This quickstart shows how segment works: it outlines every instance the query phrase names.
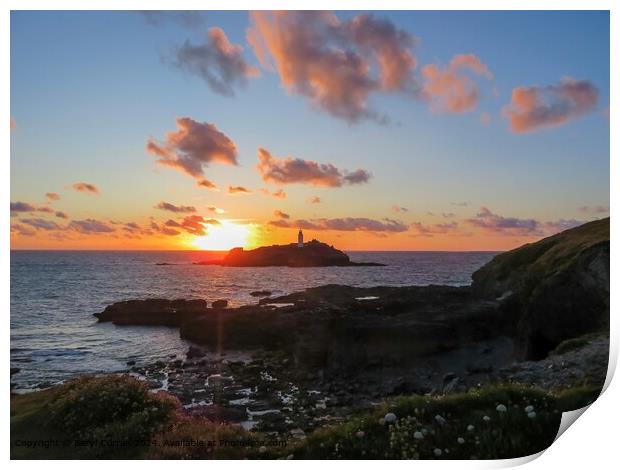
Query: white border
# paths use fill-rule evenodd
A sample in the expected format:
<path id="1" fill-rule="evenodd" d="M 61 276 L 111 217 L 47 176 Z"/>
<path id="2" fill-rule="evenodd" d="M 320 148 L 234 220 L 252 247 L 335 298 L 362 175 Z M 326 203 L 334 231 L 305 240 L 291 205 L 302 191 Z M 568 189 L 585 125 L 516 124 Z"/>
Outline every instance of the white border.
<path id="1" fill-rule="evenodd" d="M 65 0 L 53 2 L 38 0 L 3 0 L 0 26 L 1 48 L 4 67 L 0 77 L 2 101 L 5 105 L 5 131 L 0 133 L 2 151 L 1 158 L 3 183 L 0 188 L 5 204 L 3 226 L 0 236 L 5 248 L 2 252 L 2 292 L 4 319 L 2 326 L 5 339 L 5 370 L 1 378 L 6 392 L 9 388 L 8 360 L 10 343 L 9 310 L 10 289 L 9 236 L 10 162 L 10 130 L 8 124 L 11 109 L 5 104 L 10 103 L 10 10 L 116 10 L 162 9 L 227 10 L 268 9 L 402 10 L 611 10 L 611 70 L 610 109 L 615 109 L 613 104 L 620 79 L 618 71 L 620 53 L 617 40 L 620 36 L 617 2 L 606 0 L 504 0 L 500 2 L 487 0 L 437 0 L 426 2 L 384 0 L 378 1 L 359 0 L 355 1 L 321 0 L 292 2 L 283 0 L 247 1 L 232 0 L 220 1 L 177 0 L 173 2 L 158 0 L 145 1 L 125 0 Z M 611 373 L 608 377 L 608 388 L 579 420 L 579 424 L 570 428 L 546 451 L 530 464 L 530 468 L 582 468 L 586 466 L 607 468 L 616 460 L 615 449 L 617 445 L 616 429 L 620 399 L 620 387 L 617 380 L 609 385 Z M 391 461 L 387 465 L 400 468 L 438 468 L 443 467 L 474 468 L 495 468 L 520 465 L 534 459 L 530 457 L 508 461 Z M 611 156 L 610 179 L 612 213 L 616 205 L 618 195 L 614 183 L 618 183 L 618 126 L 615 120 L 610 120 Z M 611 347 L 610 372 L 616 368 L 618 348 L 618 327 L 615 313 L 616 295 L 612 288 L 611 303 Z M 44 465 L 53 469 L 82 467 L 83 463 L 62 461 L 38 463 L 11 461 L 13 468 L 28 468 Z M 194 467 L 207 465 L 219 468 L 242 465 L 242 462 L 187 462 Z M 1 427 L 4 458 L 9 461 L 9 426 L 5 424 Z M 171 463 L 154 461 L 140 461 L 132 465 L 153 468 L 167 468 Z M 273 461 L 259 462 L 254 461 L 245 465 L 260 469 L 270 469 L 283 463 Z M 612 286 L 617 285 L 618 261 L 611 257 Z M 312 461 L 298 462 L 287 462 L 301 468 L 313 468 L 318 464 Z M 373 462 L 356 461 L 353 465 L 370 468 L 381 464 Z M 9 423 L 8 399 L 3 409 L 2 423 Z M 108 467 L 108 462 L 91 462 L 94 468 Z M 617 233 L 618 223 L 613 217 L 611 223 L 612 233 Z M 322 460 L 321 466 L 336 466 L 342 464 Z M 612 252 L 616 252 L 617 245 L 612 238 Z"/>

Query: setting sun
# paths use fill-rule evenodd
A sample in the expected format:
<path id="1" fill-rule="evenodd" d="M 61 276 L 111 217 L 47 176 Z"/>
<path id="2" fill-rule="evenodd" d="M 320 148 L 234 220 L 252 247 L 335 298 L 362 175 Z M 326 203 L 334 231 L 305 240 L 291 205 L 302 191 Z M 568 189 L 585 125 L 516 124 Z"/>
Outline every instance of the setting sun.
<path id="1" fill-rule="evenodd" d="M 192 244 L 196 247 L 203 250 L 212 250 L 217 251 L 229 250 L 236 247 L 246 247 L 251 233 L 251 226 L 239 224 L 226 220 L 220 220 L 220 224 L 216 225 L 210 226 L 207 235 L 197 237 L 193 240 Z"/>

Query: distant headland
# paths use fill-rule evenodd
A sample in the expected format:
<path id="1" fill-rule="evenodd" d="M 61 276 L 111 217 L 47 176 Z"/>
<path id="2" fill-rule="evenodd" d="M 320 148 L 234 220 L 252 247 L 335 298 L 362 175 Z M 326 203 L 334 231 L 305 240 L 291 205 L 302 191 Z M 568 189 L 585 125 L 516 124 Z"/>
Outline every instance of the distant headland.
<path id="1" fill-rule="evenodd" d="M 384 266 L 383 264 L 366 262 L 362 263 L 352 262 L 345 253 L 331 246 L 316 240 L 304 243 L 301 229 L 298 235 L 298 242 L 285 245 L 276 245 L 260 247 L 252 250 L 245 250 L 241 248 L 234 248 L 227 253 L 225 257 L 221 259 L 196 262 L 197 265 L 216 265 L 236 267 L 266 267 L 273 266 L 306 267 L 349 266 Z"/>

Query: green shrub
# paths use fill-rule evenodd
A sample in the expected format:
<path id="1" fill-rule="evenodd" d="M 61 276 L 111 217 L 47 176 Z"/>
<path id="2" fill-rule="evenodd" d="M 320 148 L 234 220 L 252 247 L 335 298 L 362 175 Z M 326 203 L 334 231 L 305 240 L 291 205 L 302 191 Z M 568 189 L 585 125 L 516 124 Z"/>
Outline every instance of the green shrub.
<path id="1" fill-rule="evenodd" d="M 596 332 L 598 333 L 591 333 L 587 334 L 574 338 L 569 339 L 562 342 L 552 351 L 548 355 L 560 355 L 570 351 L 575 350 L 584 346 L 590 343 L 594 339 L 603 335 L 604 333 Z"/>
<path id="2" fill-rule="evenodd" d="M 103 377 L 88 377 L 76 379 L 58 388 L 54 397 L 48 405 L 48 425 L 81 439 L 143 440 L 148 438 L 154 433 L 169 423 L 178 407 L 178 401 L 169 395 L 150 393 L 144 383 L 132 377 L 111 375 Z"/>

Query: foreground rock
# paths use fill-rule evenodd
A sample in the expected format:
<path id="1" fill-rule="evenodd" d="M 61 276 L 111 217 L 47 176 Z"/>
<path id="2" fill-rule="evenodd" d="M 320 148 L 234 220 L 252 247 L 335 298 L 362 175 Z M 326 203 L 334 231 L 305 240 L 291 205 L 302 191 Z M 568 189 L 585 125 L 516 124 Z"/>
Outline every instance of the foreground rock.
<path id="1" fill-rule="evenodd" d="M 313 240 L 300 248 L 296 244 L 268 246 L 246 251 L 242 248 L 234 248 L 222 259 L 194 263 L 200 265 L 215 265 L 245 267 L 284 266 L 293 267 L 314 267 L 337 266 L 384 266 L 378 263 L 353 263 L 345 253 L 317 240 Z"/>
<path id="2" fill-rule="evenodd" d="M 93 314 L 98 318 L 99 322 L 112 322 L 118 325 L 152 325 L 178 327 L 185 321 L 195 316 L 205 313 L 207 309 L 206 301 L 202 300 L 188 300 L 180 299 L 176 300 L 156 299 L 148 299 L 146 300 L 133 300 L 117 302 L 105 308 L 103 312 Z"/>
<path id="3" fill-rule="evenodd" d="M 499 255 L 473 274 L 473 291 L 482 298 L 493 299 L 501 298 L 511 307 L 518 319 L 518 328 L 516 334 L 519 358 L 530 359 L 540 359 L 564 340 L 592 332 L 609 329 L 610 243 L 609 217 L 577 227 Z"/>

